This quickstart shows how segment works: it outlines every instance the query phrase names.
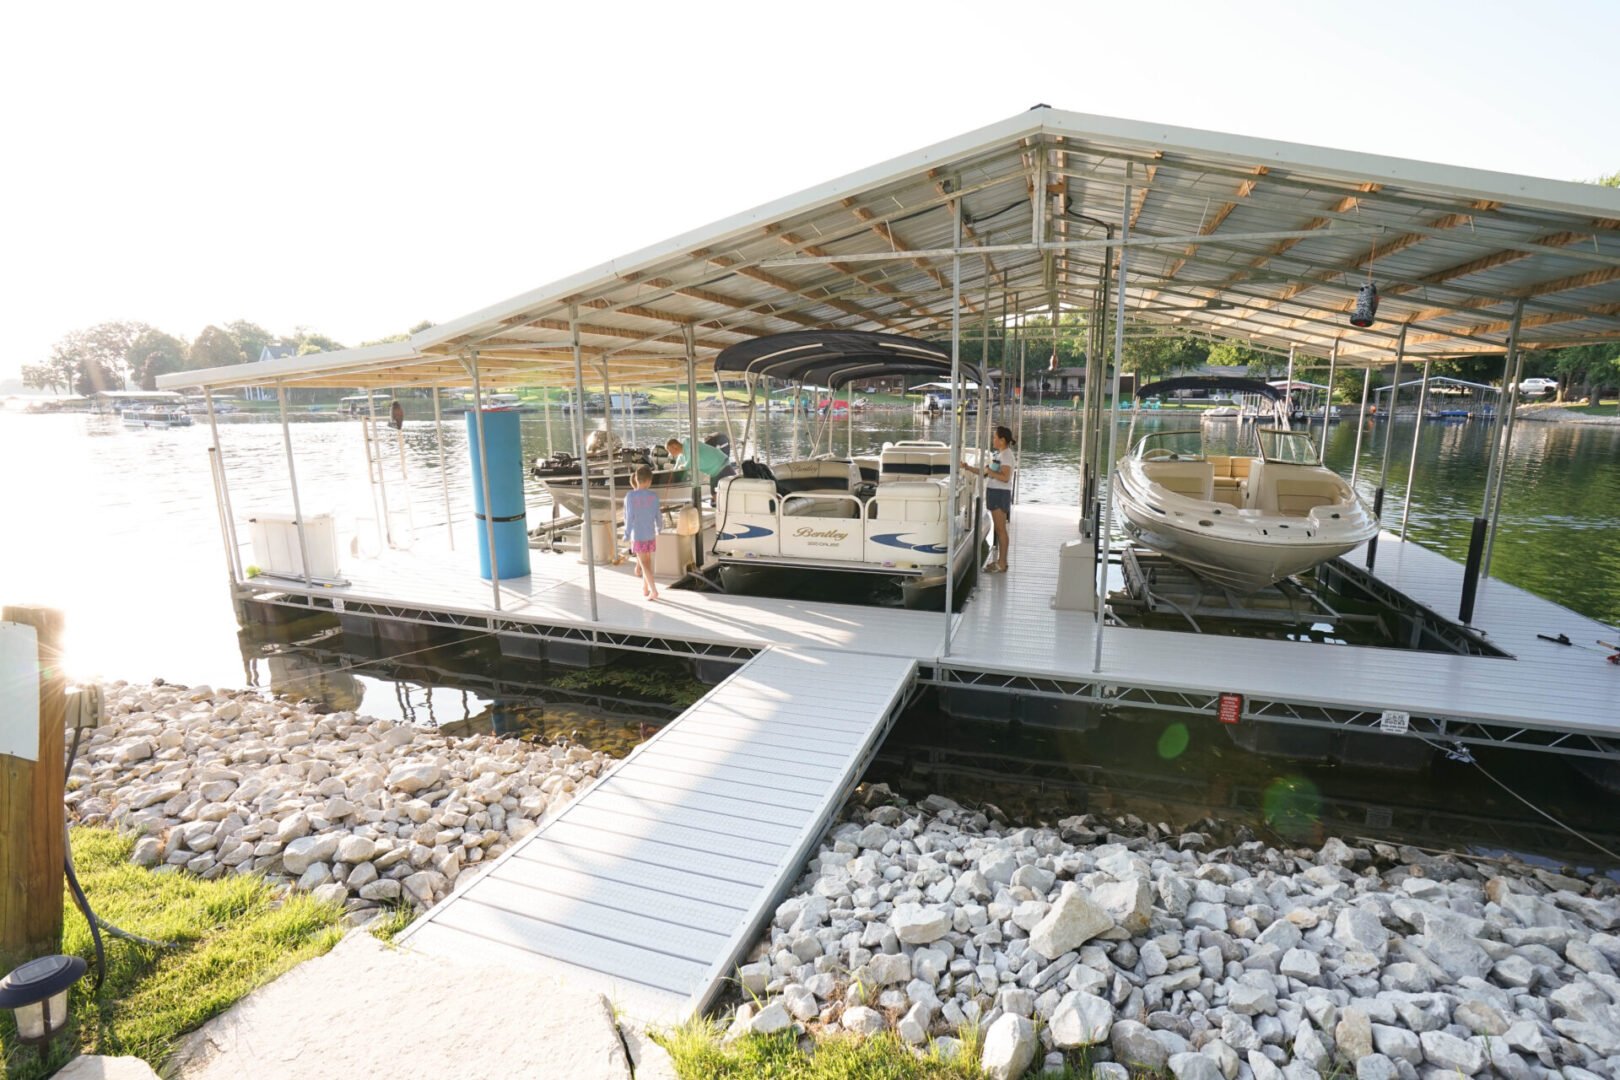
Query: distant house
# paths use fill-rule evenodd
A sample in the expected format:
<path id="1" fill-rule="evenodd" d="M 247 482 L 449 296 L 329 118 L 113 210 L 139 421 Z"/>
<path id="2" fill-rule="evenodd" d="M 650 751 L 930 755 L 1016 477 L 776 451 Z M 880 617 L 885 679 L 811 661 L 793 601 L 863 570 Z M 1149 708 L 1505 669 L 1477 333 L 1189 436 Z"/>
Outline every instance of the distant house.
<path id="1" fill-rule="evenodd" d="M 263 345 L 257 360 L 261 363 L 266 361 L 296 356 L 297 350 L 296 346 L 280 345 Z M 244 397 L 249 400 L 271 400 L 275 397 L 273 389 L 266 387 L 248 387 L 244 389 Z"/>

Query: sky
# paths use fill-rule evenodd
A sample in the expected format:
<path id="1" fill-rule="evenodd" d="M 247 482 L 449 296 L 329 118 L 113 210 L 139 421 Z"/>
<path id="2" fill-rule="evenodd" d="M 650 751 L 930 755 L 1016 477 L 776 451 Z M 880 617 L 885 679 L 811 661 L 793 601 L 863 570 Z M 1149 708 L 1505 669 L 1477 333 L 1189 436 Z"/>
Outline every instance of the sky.
<path id="1" fill-rule="evenodd" d="M 64 333 L 110 319 L 142 321 L 189 340 L 207 325 L 245 318 L 282 334 L 307 326 L 349 344 L 451 319 L 703 224 L 1020 112 L 1039 102 L 1085 112 L 1563 179 L 1590 179 L 1620 169 L 1620 105 L 1601 43 L 1620 41 L 1620 3 L 1219 3 L 886 3 L 434 4 L 399 2 L 86 4 L 9 4 L 0 22 L 0 269 L 7 315 L 0 350 L 0 382 L 43 358 Z"/>

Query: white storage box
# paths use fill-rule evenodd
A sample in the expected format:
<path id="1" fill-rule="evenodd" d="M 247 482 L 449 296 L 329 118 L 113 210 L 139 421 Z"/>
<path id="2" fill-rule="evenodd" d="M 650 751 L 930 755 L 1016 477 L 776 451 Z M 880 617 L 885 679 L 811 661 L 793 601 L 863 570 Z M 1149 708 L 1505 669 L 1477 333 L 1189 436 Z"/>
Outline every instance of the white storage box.
<path id="1" fill-rule="evenodd" d="M 1074 539 L 1066 542 L 1060 547 L 1057 590 L 1052 606 L 1059 610 L 1096 611 L 1096 562 L 1094 542 L 1089 539 Z"/>
<path id="2" fill-rule="evenodd" d="M 257 512 L 249 519 L 253 560 L 261 572 L 289 578 L 302 579 L 305 575 L 300 545 L 297 518 L 292 514 L 269 512 Z M 337 531 L 332 513 L 323 513 L 304 517 L 304 534 L 310 560 L 309 575 L 312 579 L 330 581 L 339 579 Z"/>

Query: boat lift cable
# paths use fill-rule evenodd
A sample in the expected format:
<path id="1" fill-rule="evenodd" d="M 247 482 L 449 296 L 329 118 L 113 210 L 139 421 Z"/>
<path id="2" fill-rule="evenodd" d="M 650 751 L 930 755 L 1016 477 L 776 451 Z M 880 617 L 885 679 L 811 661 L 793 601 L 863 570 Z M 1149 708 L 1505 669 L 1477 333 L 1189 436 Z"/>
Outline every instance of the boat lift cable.
<path id="1" fill-rule="evenodd" d="M 1436 749 L 1446 753 L 1450 759 L 1473 765 L 1484 776 L 1510 795 L 1560 828 L 1588 844 L 1620 865 L 1620 856 L 1561 820 L 1515 791 L 1483 767 L 1463 743 L 1455 743 L 1451 748 L 1434 742 L 1413 730 L 1414 737 Z"/>

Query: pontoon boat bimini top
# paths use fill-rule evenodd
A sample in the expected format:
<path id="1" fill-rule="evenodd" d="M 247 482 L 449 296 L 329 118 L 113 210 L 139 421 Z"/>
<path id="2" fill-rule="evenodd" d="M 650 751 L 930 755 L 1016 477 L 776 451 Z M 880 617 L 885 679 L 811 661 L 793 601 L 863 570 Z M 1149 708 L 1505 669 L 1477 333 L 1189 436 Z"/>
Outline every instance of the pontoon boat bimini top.
<path id="1" fill-rule="evenodd" d="M 724 349 L 715 358 L 715 373 L 738 372 L 767 377 L 780 382 L 805 383 L 836 387 L 861 379 L 897 375 L 922 375 L 950 379 L 952 364 L 949 346 L 898 335 L 862 331 L 828 330 L 791 332 L 742 342 Z M 964 381 L 983 382 L 977 366 L 962 359 L 959 370 Z"/>

